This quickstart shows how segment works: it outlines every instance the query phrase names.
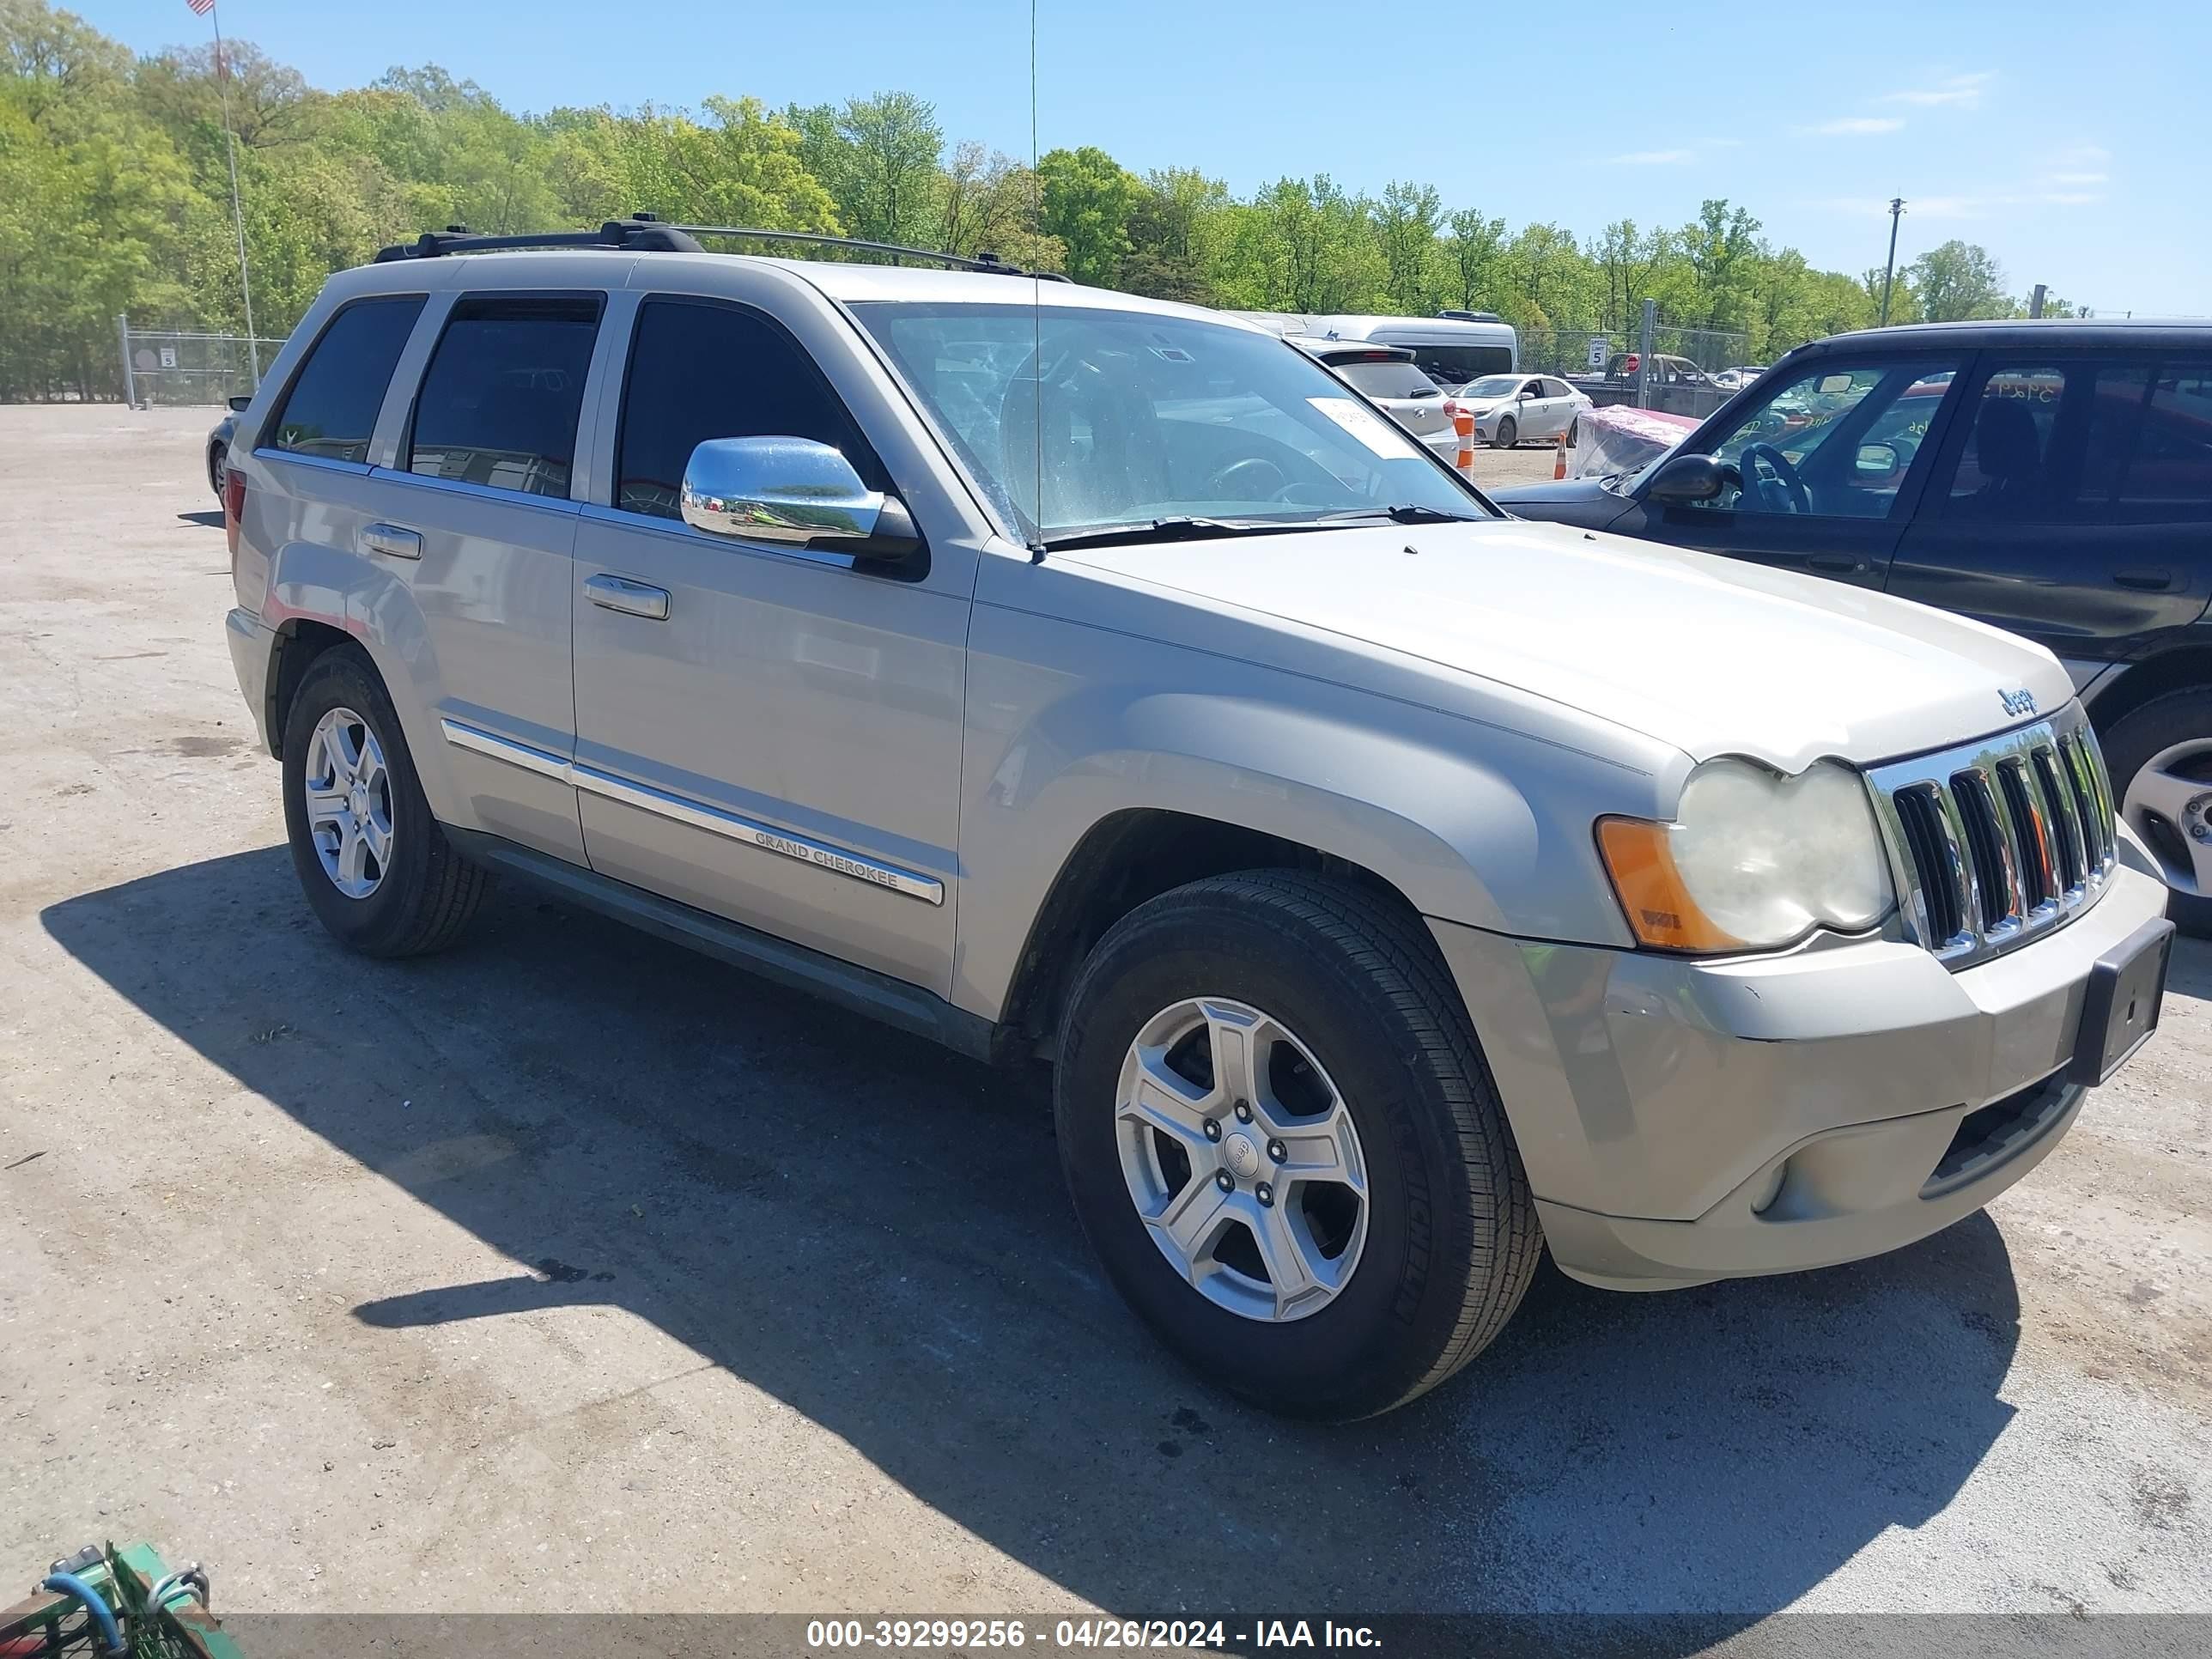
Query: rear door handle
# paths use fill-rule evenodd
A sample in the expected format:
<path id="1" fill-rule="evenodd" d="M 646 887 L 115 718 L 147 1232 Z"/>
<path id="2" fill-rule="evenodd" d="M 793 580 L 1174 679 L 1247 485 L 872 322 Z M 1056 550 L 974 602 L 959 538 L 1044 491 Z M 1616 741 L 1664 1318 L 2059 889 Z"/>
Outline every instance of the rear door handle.
<path id="1" fill-rule="evenodd" d="M 604 572 L 587 578 L 583 584 L 585 594 L 592 603 L 605 609 L 653 620 L 665 620 L 670 613 L 670 595 L 667 590 Z"/>
<path id="2" fill-rule="evenodd" d="M 419 561 L 422 553 L 422 538 L 419 532 L 390 523 L 378 522 L 365 526 L 359 532 L 358 544 L 363 550 L 394 557 Z"/>
<path id="3" fill-rule="evenodd" d="M 2154 592 L 2164 591 L 2172 587 L 2173 577 L 2171 569 L 2154 568 L 2135 568 L 2120 569 L 2114 572 L 2112 579 L 2116 585 L 2139 591 Z"/>
<path id="4" fill-rule="evenodd" d="M 1861 562 L 1853 556 L 1845 555 L 1817 554 L 1808 556 L 1808 565 L 1811 569 L 1845 574 L 1859 569 Z"/>

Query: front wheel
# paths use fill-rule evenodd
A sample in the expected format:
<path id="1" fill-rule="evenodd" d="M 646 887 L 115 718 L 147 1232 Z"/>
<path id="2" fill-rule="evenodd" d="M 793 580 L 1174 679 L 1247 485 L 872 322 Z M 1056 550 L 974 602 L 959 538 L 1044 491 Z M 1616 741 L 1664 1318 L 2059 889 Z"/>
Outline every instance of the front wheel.
<path id="1" fill-rule="evenodd" d="M 329 932 L 352 949 L 374 957 L 400 957 L 430 952 L 448 945 L 474 914 L 487 884 L 483 871 L 461 858 L 428 807 L 389 696 L 370 661 L 356 647 L 344 644 L 315 659 L 295 696 L 283 730 L 283 769 L 287 828 L 295 868 L 310 906 Z"/>
<path id="2" fill-rule="evenodd" d="M 1511 448 L 1516 445 L 1519 434 L 1516 418 L 1510 415 L 1501 416 L 1494 429 L 1493 443 L 1496 447 Z"/>
<path id="3" fill-rule="evenodd" d="M 208 459 L 208 470 L 210 484 L 218 503 L 223 502 L 227 473 L 227 445 L 218 442 L 210 446 Z"/>
<path id="4" fill-rule="evenodd" d="M 1261 871 L 1196 882 L 1143 904 L 1110 929 L 1080 970 L 1062 1026 L 1054 1103 L 1063 1165 L 1080 1223 L 1120 1291 L 1170 1348 L 1210 1381 L 1275 1411 L 1323 1419 L 1352 1420 L 1401 1405 L 1451 1376 L 1494 1338 L 1526 1291 L 1541 1245 L 1532 1198 L 1498 1097 L 1450 978 L 1419 918 L 1367 889 L 1303 873 Z"/>
<path id="5" fill-rule="evenodd" d="M 2103 737 L 2103 750 L 2121 814 L 2157 859 L 2171 892 L 2167 913 L 2179 927 L 2197 937 L 2212 937 L 2212 688 L 2197 687 L 2163 694 L 2118 720 Z"/>

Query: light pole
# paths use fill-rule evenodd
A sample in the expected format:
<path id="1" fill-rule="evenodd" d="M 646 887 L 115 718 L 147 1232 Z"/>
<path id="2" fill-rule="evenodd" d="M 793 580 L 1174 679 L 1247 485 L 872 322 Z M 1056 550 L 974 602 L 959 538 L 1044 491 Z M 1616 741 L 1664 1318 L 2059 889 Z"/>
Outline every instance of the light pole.
<path id="1" fill-rule="evenodd" d="M 1892 222 L 1887 258 L 1886 264 L 1880 313 L 1880 324 L 1886 326 L 1889 319 L 1899 222 L 1905 207 L 1904 198 L 1893 198 L 1888 206 Z"/>

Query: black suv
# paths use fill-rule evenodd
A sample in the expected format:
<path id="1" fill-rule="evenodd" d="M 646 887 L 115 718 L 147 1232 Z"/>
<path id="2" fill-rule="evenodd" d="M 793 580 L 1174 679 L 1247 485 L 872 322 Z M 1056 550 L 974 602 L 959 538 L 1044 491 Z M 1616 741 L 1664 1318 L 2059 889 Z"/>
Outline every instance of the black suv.
<path id="1" fill-rule="evenodd" d="M 2212 931 L 2212 325 L 2063 321 L 1920 325 L 1848 334 L 1799 348 L 1719 409 L 1676 448 L 1633 474 L 1502 488 L 1492 494 L 1513 514 L 1672 543 L 1885 591 L 1981 620 L 2042 642 L 2067 665 L 2098 729 L 2124 815 L 2165 866 L 2175 917 L 2197 933 Z"/>

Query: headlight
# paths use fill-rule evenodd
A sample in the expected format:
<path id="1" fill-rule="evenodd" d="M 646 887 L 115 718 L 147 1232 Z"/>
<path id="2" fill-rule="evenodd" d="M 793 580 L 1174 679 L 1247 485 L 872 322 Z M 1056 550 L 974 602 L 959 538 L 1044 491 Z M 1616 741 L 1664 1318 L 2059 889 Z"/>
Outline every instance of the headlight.
<path id="1" fill-rule="evenodd" d="M 1786 945 L 1821 925 L 1855 933 L 1875 926 L 1892 906 L 1893 889 L 1864 784 L 1856 772 L 1826 761 L 1786 778 L 1746 761 L 1722 760 L 1700 767 L 1684 787 L 1674 820 L 1665 824 L 1625 817 L 1602 818 L 1596 826 L 1600 848 L 1632 930 L 1644 945 L 1680 951 L 1709 952 Z"/>

